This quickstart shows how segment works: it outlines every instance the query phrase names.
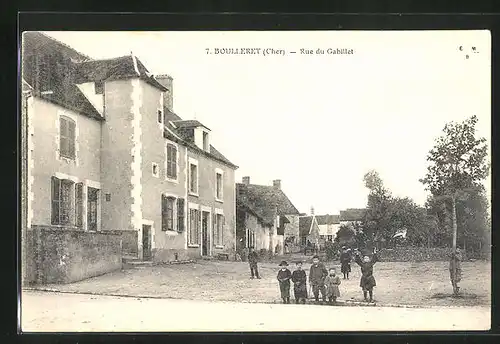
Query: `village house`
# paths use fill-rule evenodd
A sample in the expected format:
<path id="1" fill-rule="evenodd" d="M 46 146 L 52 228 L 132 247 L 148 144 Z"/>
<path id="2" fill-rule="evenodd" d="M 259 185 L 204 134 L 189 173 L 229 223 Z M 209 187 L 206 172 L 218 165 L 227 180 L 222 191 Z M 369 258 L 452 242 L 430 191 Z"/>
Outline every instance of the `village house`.
<path id="1" fill-rule="evenodd" d="M 340 224 L 340 226 L 345 225 L 354 226 L 352 225 L 359 224 L 364 220 L 366 212 L 366 209 L 362 208 L 348 208 L 348 209 L 341 211 L 340 212 L 339 220 Z"/>
<path id="2" fill-rule="evenodd" d="M 28 32 L 23 34 L 22 46 L 23 164 L 23 258 L 28 275 L 37 273 L 30 262 L 31 258 L 45 265 L 47 260 L 57 261 L 58 271 L 64 267 L 66 275 L 75 262 L 109 259 L 125 252 L 140 260 L 171 261 L 234 253 L 236 242 L 236 218 L 235 171 L 237 167 L 210 144 L 212 132 L 208 127 L 198 121 L 184 120 L 173 112 L 173 79 L 167 75 L 153 76 L 135 55 L 99 60 L 95 60 L 42 33 Z M 111 263 L 100 262 L 87 273 L 75 265 L 73 277 L 60 278 L 67 281 L 105 272 L 118 264 L 116 259 Z M 30 251 L 36 245 L 47 245 L 41 252 L 52 252 L 51 258 L 32 258 Z M 54 234 L 61 240 L 72 240 L 76 242 L 63 242 L 52 248 Z M 78 252 L 83 255 L 93 254 L 91 258 L 76 257 Z M 89 250 L 79 251 L 82 245 L 88 245 Z"/>
<path id="3" fill-rule="evenodd" d="M 326 214 L 328 215 L 319 215 L 315 216 L 319 229 L 319 235 L 321 242 L 320 244 L 322 245 L 326 242 L 333 242 L 337 233 L 340 228 L 340 215 L 332 215 Z"/>
<path id="4" fill-rule="evenodd" d="M 300 216 L 299 221 L 299 228 L 301 244 L 302 247 L 313 245 L 319 246 L 321 242 L 320 239 L 320 229 L 313 208 L 311 208 L 311 215 Z"/>
<path id="5" fill-rule="evenodd" d="M 274 180 L 272 186 L 250 184 L 250 177 L 243 177 L 242 183 L 236 183 L 236 212 L 237 216 L 236 227 L 236 232 L 238 245 L 237 250 L 242 251 L 249 247 L 253 247 L 257 250 L 265 249 L 277 254 L 283 254 L 285 249 L 285 241 L 291 245 L 298 241 L 299 235 L 299 212 L 282 190 L 280 180 Z"/>

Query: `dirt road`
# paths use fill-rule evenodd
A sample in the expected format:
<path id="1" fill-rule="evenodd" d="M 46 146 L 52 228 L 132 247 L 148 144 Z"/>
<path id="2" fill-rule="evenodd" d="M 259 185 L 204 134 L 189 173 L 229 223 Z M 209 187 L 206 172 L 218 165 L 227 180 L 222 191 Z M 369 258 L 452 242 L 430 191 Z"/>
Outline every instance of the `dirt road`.
<path id="1" fill-rule="evenodd" d="M 103 331 L 134 332 L 153 331 L 157 332 L 196 331 L 403 331 L 426 330 L 486 330 L 490 328 L 490 309 L 485 307 L 437 308 L 428 309 L 373 307 L 342 307 L 302 305 L 245 304 L 184 300 L 118 297 L 24 291 L 22 295 L 22 328 L 24 332 L 86 332 Z"/>

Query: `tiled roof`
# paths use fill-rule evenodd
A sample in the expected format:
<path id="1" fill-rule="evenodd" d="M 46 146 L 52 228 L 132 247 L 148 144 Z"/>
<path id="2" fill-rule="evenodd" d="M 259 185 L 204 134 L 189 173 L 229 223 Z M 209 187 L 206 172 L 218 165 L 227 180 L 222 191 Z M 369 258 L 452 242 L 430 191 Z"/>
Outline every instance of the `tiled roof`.
<path id="1" fill-rule="evenodd" d="M 299 215 L 298 211 L 287 196 L 282 190 L 272 186 L 267 186 L 251 184 L 247 184 L 237 183 L 237 199 L 245 203 L 267 224 L 273 224 L 276 215 Z"/>
<path id="2" fill-rule="evenodd" d="M 45 35 L 38 32 L 28 32 L 23 35 L 22 68 L 22 78 L 33 88 L 34 94 L 48 101 L 86 115 L 90 117 L 102 120 L 102 117 L 74 83 L 77 73 L 75 61 L 85 61 L 88 57 L 75 51 L 67 46 Z"/>
<path id="3" fill-rule="evenodd" d="M 127 79 L 128 78 L 139 77 L 148 83 L 162 91 L 168 90 L 156 80 L 139 59 L 135 57 L 137 65 L 138 75 L 134 64 L 134 57 L 130 55 L 109 59 L 85 61 L 77 64 L 78 74 L 78 78 L 74 81 L 77 83 L 111 80 Z"/>
<path id="4" fill-rule="evenodd" d="M 366 213 L 366 209 L 358 209 L 350 208 L 352 209 L 347 209 L 343 211 L 340 211 L 340 221 L 361 221 L 363 220 Z"/>
<path id="5" fill-rule="evenodd" d="M 181 119 L 178 115 L 171 111 L 165 108 L 165 128 L 164 137 L 182 144 L 195 151 L 208 156 L 233 168 L 237 168 L 238 167 L 217 150 L 214 146 L 210 145 L 210 152 L 206 152 L 195 145 L 190 138 L 186 136 L 185 132 L 182 131 L 183 128 L 179 128 L 177 125 Z M 173 126 L 170 122 L 174 123 Z"/>
<path id="6" fill-rule="evenodd" d="M 316 218 L 318 225 L 335 224 L 339 224 L 340 222 L 340 215 L 316 215 Z"/>
<path id="7" fill-rule="evenodd" d="M 209 128 L 204 125 L 200 122 L 196 120 L 176 120 L 178 121 L 173 121 L 175 125 L 179 128 L 189 128 L 201 126 L 205 127 L 205 128 L 210 130 Z"/>
<path id="8" fill-rule="evenodd" d="M 312 216 L 302 216 L 304 217 L 299 217 L 299 232 L 300 236 L 307 236 L 310 232 L 310 230 L 313 218 Z"/>

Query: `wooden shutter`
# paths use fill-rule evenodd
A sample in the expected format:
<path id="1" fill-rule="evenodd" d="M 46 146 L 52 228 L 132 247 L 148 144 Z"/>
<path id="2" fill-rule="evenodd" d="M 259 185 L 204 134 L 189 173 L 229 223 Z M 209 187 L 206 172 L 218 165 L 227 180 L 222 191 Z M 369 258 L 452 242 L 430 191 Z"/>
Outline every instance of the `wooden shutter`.
<path id="1" fill-rule="evenodd" d="M 77 183 L 75 186 L 75 223 L 77 227 L 82 227 L 83 225 L 83 183 Z"/>
<path id="2" fill-rule="evenodd" d="M 59 225 L 60 223 L 60 210 L 61 188 L 61 180 L 55 177 L 51 177 L 51 189 L 52 193 L 51 198 L 51 223 L 54 225 Z"/>
<path id="3" fill-rule="evenodd" d="M 184 230 L 184 199 L 180 198 L 178 199 L 177 200 L 177 228 L 178 232 L 183 232 Z"/>
<path id="4" fill-rule="evenodd" d="M 66 118 L 62 117 L 60 117 L 60 154 L 65 157 L 69 155 L 69 140 L 68 135 L 69 137 L 68 126 L 68 122 Z"/>
<path id="5" fill-rule="evenodd" d="M 166 231 L 167 224 L 166 213 L 166 196 L 162 194 L 161 199 L 161 229 L 162 231 Z"/>
<path id="6" fill-rule="evenodd" d="M 76 141 L 75 132 L 75 122 L 71 121 L 69 121 L 68 124 L 68 153 L 71 158 L 75 158 L 75 139 Z"/>

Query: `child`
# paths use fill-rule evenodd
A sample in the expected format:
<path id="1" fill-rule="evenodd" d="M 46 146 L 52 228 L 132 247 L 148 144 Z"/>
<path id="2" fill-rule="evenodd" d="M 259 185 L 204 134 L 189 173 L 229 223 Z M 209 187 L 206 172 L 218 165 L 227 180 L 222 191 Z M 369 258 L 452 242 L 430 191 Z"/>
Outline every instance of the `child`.
<path id="1" fill-rule="evenodd" d="M 321 291 L 323 302 L 326 302 L 326 293 L 324 281 L 326 276 L 328 275 L 328 272 L 324 265 L 320 263 L 318 254 L 313 257 L 313 264 L 310 269 L 309 280 L 315 299 L 316 303 L 319 303 L 319 294 Z"/>
<path id="2" fill-rule="evenodd" d="M 290 280 L 292 277 L 292 275 L 289 269 L 287 268 L 288 264 L 286 261 L 282 261 L 279 266 L 281 267 L 281 268 L 278 273 L 277 278 L 279 282 L 279 284 L 281 295 L 282 300 L 283 298 L 283 303 L 288 304 L 290 303 Z"/>
<path id="3" fill-rule="evenodd" d="M 329 303 L 335 303 L 337 299 L 337 297 L 340 297 L 340 293 L 339 286 L 341 283 L 340 277 L 336 275 L 336 269 L 334 268 L 330 268 L 329 271 L 329 275 L 325 278 L 326 294 L 328 298 Z"/>
<path id="4" fill-rule="evenodd" d="M 296 270 L 292 274 L 292 280 L 294 284 L 294 290 L 295 302 L 296 304 L 300 303 L 305 304 L 307 296 L 307 288 L 306 284 L 307 280 L 306 273 L 302 268 L 302 262 L 296 262 Z"/>
<path id="5" fill-rule="evenodd" d="M 257 279 L 261 279 L 260 278 L 257 265 L 258 257 L 257 252 L 255 252 L 253 247 L 249 247 L 249 251 L 248 258 L 250 269 L 251 275 L 251 279 L 254 279 L 255 276 Z"/>
<path id="6" fill-rule="evenodd" d="M 342 252 L 340 255 L 341 266 L 341 270 L 344 279 L 349 279 L 349 274 L 351 271 L 351 264 L 350 266 L 351 260 L 351 252 L 344 245 L 342 248 Z"/>
<path id="7" fill-rule="evenodd" d="M 376 254 L 376 250 L 374 250 L 372 259 L 366 255 L 361 260 L 361 254 L 358 250 L 355 259 L 357 264 L 361 267 L 361 271 L 362 275 L 360 282 L 360 287 L 362 288 L 365 301 L 368 301 L 367 297 L 367 293 L 369 293 L 369 302 L 373 302 L 373 289 L 376 285 L 375 279 L 373 275 L 373 265 L 378 261 L 378 257 Z"/>

